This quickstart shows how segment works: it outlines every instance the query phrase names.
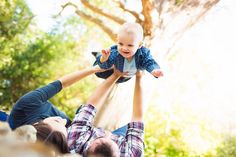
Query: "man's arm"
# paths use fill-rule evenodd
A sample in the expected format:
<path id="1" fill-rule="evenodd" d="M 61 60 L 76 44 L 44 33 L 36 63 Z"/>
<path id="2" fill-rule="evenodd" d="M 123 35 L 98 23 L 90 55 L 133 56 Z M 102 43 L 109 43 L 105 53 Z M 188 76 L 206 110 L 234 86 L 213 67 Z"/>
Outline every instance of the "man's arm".
<path id="1" fill-rule="evenodd" d="M 114 73 L 101 84 L 100 84 L 89 98 L 88 97 L 87 104 L 91 104 L 96 107 L 97 106 L 98 106 L 104 103 L 111 90 L 115 84 L 116 81 L 123 75 L 125 74 L 118 71 L 120 70 L 118 70 L 114 69 Z"/>
<path id="2" fill-rule="evenodd" d="M 73 120 L 72 124 L 68 129 L 68 144 L 70 151 L 73 151 L 78 153 L 82 153 L 84 149 L 84 146 L 91 134 L 93 134 L 92 126 L 93 124 L 92 123 L 96 113 L 96 111 L 95 107 L 104 101 L 112 88 L 116 81 L 122 75 L 118 73 L 117 73 L 115 69 L 115 72 L 100 85 L 99 85 L 93 93 L 89 98 L 87 102 L 87 105 L 83 105 L 77 110 L 77 114 Z"/>
<path id="3" fill-rule="evenodd" d="M 39 103 L 44 102 L 48 100 L 59 92 L 62 90 L 60 89 L 67 87 L 93 73 L 103 71 L 105 70 L 101 69 L 97 66 L 86 69 L 78 71 L 68 74 L 49 84 L 32 91 L 26 94 L 20 98 L 18 102 L 20 101 L 24 104 L 28 103 L 29 105 L 32 101 L 32 103 Z"/>
<path id="4" fill-rule="evenodd" d="M 135 85 L 133 101 L 133 108 L 132 121 L 141 122 L 143 121 L 143 95 L 142 82 L 142 78 L 143 72 L 139 71 L 138 71 L 136 75 Z"/>
<path id="5" fill-rule="evenodd" d="M 105 71 L 101 69 L 97 66 L 93 66 L 95 67 L 92 67 L 82 70 L 71 73 L 64 76 L 58 79 L 61 83 L 62 84 L 62 88 L 65 88 L 84 78 L 87 76 L 88 76 L 97 72 Z"/>
<path id="6" fill-rule="evenodd" d="M 142 74 L 139 70 L 136 75 L 135 88 L 134 92 L 133 109 L 132 121 L 129 123 L 128 124 L 128 129 L 126 133 L 126 141 L 122 144 L 125 144 L 121 148 L 122 155 L 126 157 L 135 156 L 143 156 L 144 148 L 144 133 L 143 114 L 143 100 L 142 81 Z M 129 151 L 126 150 L 131 150 Z"/>

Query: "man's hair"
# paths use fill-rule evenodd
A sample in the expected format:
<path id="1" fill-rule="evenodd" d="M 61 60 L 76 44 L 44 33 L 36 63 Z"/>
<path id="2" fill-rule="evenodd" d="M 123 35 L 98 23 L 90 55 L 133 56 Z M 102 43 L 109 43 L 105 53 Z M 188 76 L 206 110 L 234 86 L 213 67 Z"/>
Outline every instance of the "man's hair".
<path id="1" fill-rule="evenodd" d="M 128 34 L 131 34 L 136 36 L 140 42 L 143 40 L 143 29 L 141 25 L 137 23 L 133 22 L 127 22 L 123 24 L 120 28 L 118 32 L 119 35 L 121 33 L 124 32 Z"/>
<path id="2" fill-rule="evenodd" d="M 113 144 L 106 141 L 101 141 L 99 144 L 92 148 L 90 146 L 88 149 L 85 153 L 84 156 L 87 157 L 90 155 L 100 155 L 104 157 L 119 157 L 120 154 L 119 151 L 118 147 L 114 147 L 115 144 L 116 146 L 115 142 L 113 146 Z"/>
<path id="3" fill-rule="evenodd" d="M 33 125 L 37 131 L 37 140 L 46 144 L 49 145 L 53 146 L 55 149 L 61 153 L 69 153 L 69 151 L 67 143 L 67 139 L 64 134 L 58 131 L 54 131 L 50 126 L 42 121 L 39 122 Z"/>

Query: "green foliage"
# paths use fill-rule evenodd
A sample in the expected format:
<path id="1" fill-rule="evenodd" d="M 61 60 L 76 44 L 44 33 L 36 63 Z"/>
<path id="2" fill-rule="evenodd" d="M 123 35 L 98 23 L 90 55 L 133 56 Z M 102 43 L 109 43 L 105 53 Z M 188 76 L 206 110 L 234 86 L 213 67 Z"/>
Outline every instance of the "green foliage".
<path id="1" fill-rule="evenodd" d="M 0 13 L 1 17 L 1 21 L 7 17 L 3 17 L 6 15 L 7 15 L 11 16 L 13 13 L 13 11 L 11 10 L 14 10 L 9 8 L 14 7 L 15 7 L 15 4 L 13 0 L 4 0 L 0 2 L 0 6 L 1 10 Z"/>
<path id="2" fill-rule="evenodd" d="M 56 54 L 53 52 L 59 48 L 55 45 L 60 45 L 59 41 L 55 40 L 52 36 L 46 35 L 41 38 L 36 39 L 34 42 L 28 43 L 20 42 L 14 43 L 17 44 L 27 44 L 26 48 L 23 47 L 17 48 L 17 45 L 11 48 L 11 53 L 9 54 L 10 58 L 10 61 L 5 63 L 0 69 L 1 74 L 0 78 L 1 82 L 0 87 L 0 91 L 2 94 L 0 98 L 2 104 L 9 107 L 21 96 L 28 91 L 32 89 L 36 88 L 43 83 L 45 79 L 50 77 L 50 72 L 46 70 L 49 65 L 50 61 L 55 58 Z"/>
<path id="3" fill-rule="evenodd" d="M 157 112 L 153 110 L 150 110 L 147 119 L 147 123 L 145 131 L 145 143 L 146 147 L 145 151 L 145 155 L 149 157 L 155 157 L 159 155 L 165 154 L 166 157 L 187 157 L 188 155 L 188 151 L 186 150 L 186 146 L 183 142 L 181 138 L 181 129 L 175 124 L 170 124 L 168 114 L 163 113 L 161 112 Z"/>
<path id="4" fill-rule="evenodd" d="M 216 153 L 215 148 L 218 144 L 221 138 L 221 137 L 214 128 L 210 126 L 206 120 L 204 122 L 200 117 L 196 117 L 192 112 L 187 111 L 183 111 L 177 108 L 172 112 L 166 112 L 156 108 L 152 106 L 154 108 L 150 108 L 147 113 L 148 113 L 145 120 L 146 123 L 145 128 L 145 156 L 150 157 L 215 157 Z"/>
<path id="5" fill-rule="evenodd" d="M 10 40 L 16 36 L 18 34 L 24 32 L 25 28 L 26 29 L 30 22 L 33 16 L 30 10 L 23 0 L 4 0 L 0 2 L 0 42 L 2 42 L 6 40 Z M 3 45 L 1 43 L 1 50 Z"/>
<path id="6" fill-rule="evenodd" d="M 222 143 L 221 146 L 220 145 L 217 149 L 217 157 L 235 157 L 236 155 L 236 136 L 230 136 L 226 138 L 225 139 Z"/>
<path id="7" fill-rule="evenodd" d="M 12 105 L 23 95 L 27 92 L 46 84 L 69 72 L 74 71 L 78 68 L 83 68 L 92 64 L 87 62 L 80 53 L 84 51 L 86 41 L 79 44 L 75 41 L 87 39 L 84 35 L 87 31 L 83 31 L 77 34 L 82 37 L 78 39 L 76 35 L 81 29 L 76 29 L 77 25 L 86 28 L 84 24 L 75 19 L 74 17 L 64 22 L 60 23 L 49 33 L 42 32 L 36 27 L 31 19 L 29 20 L 25 17 L 32 17 L 32 14 L 25 3 L 19 0 L 17 1 L 4 1 L 0 3 L 1 8 L 0 12 L 2 16 L 0 21 L 1 33 L 0 37 L 1 37 L 0 43 L 1 47 L 0 68 L 0 100 L 1 108 L 5 110 L 10 110 Z M 69 89 L 63 94 L 56 96 L 51 100 L 60 108 L 71 116 L 75 114 L 72 109 L 73 105 L 70 106 L 72 98 L 76 97 L 81 100 L 80 103 L 85 101 L 89 91 L 95 84 L 88 80 L 74 89 Z M 69 29 L 59 29 L 64 27 Z M 79 95 L 77 91 L 81 91 Z"/>

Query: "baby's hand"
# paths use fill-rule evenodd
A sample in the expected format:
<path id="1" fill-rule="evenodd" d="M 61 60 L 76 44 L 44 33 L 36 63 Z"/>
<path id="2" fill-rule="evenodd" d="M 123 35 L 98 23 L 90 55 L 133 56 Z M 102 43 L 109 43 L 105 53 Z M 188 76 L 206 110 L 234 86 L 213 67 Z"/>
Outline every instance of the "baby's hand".
<path id="1" fill-rule="evenodd" d="M 108 59 L 110 55 L 110 49 L 103 49 L 102 51 L 102 55 L 100 59 L 101 63 L 106 62 Z"/>
<path id="2" fill-rule="evenodd" d="M 156 77 L 160 77 L 163 76 L 163 72 L 159 69 L 154 69 L 151 73 L 152 75 Z"/>

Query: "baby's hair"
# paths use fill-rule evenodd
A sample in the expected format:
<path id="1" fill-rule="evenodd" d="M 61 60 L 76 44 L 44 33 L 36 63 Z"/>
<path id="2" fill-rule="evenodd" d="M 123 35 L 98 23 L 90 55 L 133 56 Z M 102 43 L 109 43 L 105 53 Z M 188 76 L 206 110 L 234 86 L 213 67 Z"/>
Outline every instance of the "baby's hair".
<path id="1" fill-rule="evenodd" d="M 137 23 L 133 22 L 127 22 L 123 24 L 120 28 L 118 34 L 122 33 L 123 32 L 124 32 L 128 34 L 135 35 L 138 39 L 140 41 L 144 40 L 143 39 L 143 29 L 141 25 Z"/>

